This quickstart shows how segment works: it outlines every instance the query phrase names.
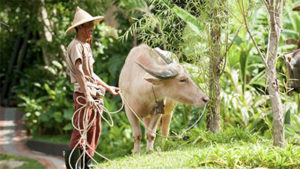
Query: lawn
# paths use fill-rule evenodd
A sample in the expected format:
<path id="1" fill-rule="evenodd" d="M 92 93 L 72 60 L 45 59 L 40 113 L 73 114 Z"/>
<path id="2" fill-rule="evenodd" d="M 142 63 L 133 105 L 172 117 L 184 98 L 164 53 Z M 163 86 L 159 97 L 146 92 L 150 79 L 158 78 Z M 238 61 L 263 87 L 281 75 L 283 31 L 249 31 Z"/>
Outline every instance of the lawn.
<path id="1" fill-rule="evenodd" d="M 120 168 L 124 169 L 137 168 L 144 168 L 155 169 L 168 168 L 173 169 L 178 168 L 259 168 L 276 168 L 280 169 L 285 168 L 289 169 L 300 168 L 300 145 L 296 138 L 288 138 L 284 149 L 272 146 L 272 140 L 263 138 L 261 136 L 239 129 L 231 129 L 215 135 L 209 132 L 201 132 L 196 136 L 197 130 L 190 133 L 190 139 L 186 141 L 171 140 L 167 141 L 160 139 L 156 140 L 156 151 L 152 153 L 143 153 L 139 155 L 121 157 L 117 158 L 110 162 L 100 163 L 98 168 Z"/>
<path id="2" fill-rule="evenodd" d="M 15 156 L 4 154 L 0 154 L 0 168 L 3 169 L 10 169 L 10 165 L 8 164 L 16 165 L 20 164 L 21 165 L 16 168 L 20 169 L 45 169 L 45 167 L 36 160 L 34 159 L 27 158 Z"/>

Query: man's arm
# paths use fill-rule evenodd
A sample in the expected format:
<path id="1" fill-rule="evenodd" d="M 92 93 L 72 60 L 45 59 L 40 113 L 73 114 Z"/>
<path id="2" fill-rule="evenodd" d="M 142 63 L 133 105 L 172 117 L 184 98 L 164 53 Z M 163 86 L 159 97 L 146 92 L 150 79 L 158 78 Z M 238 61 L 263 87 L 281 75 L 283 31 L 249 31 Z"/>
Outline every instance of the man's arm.
<path id="1" fill-rule="evenodd" d="M 108 90 L 111 94 L 115 95 L 119 95 L 117 91 L 119 90 L 119 88 L 112 86 L 107 85 L 104 81 L 103 82 L 99 76 L 97 76 L 93 71 L 93 78 L 96 80 L 97 84 L 102 86 Z"/>
<path id="2" fill-rule="evenodd" d="M 76 59 L 75 68 L 75 75 L 76 79 L 80 86 L 80 88 L 83 92 L 85 96 L 87 105 L 90 107 L 94 106 L 95 104 L 95 103 L 93 99 L 90 94 L 90 90 L 89 92 L 86 81 L 84 75 L 82 67 L 82 64 L 80 59 L 78 59 L 77 61 Z"/>
<path id="3" fill-rule="evenodd" d="M 98 76 L 93 72 L 93 78 L 96 80 L 97 84 L 103 86 L 104 88 L 108 90 L 110 86 L 108 85 L 103 81 L 102 81 L 100 77 Z"/>

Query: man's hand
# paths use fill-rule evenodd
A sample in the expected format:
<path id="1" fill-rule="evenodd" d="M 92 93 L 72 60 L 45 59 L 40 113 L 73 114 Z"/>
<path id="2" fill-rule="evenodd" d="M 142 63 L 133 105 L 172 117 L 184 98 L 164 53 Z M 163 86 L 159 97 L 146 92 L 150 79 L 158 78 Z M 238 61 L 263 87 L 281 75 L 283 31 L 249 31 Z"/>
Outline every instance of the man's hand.
<path id="1" fill-rule="evenodd" d="M 95 102 L 93 98 L 89 95 L 86 96 L 86 101 L 87 107 L 91 108 L 95 107 Z"/>
<path id="2" fill-rule="evenodd" d="M 111 94 L 116 96 L 119 95 L 119 92 L 118 92 L 120 89 L 116 87 L 112 86 L 111 85 L 108 89 L 108 90 Z"/>

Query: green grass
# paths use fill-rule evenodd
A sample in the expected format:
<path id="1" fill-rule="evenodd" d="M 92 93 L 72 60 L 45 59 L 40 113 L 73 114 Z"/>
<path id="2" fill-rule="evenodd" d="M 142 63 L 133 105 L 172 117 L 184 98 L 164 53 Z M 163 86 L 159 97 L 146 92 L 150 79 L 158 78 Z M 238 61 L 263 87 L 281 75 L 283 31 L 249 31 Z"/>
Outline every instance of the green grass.
<path id="1" fill-rule="evenodd" d="M 25 163 L 20 167 L 18 168 L 23 169 L 45 169 L 45 167 L 36 160 L 34 159 L 27 158 L 15 156 L 3 154 L 0 154 L 0 165 L 2 162 L 2 160 L 6 160 L 21 161 Z M 8 169 L 8 165 L 7 167 L 2 168 L 4 169 Z"/>
<path id="2" fill-rule="evenodd" d="M 196 129 L 189 133 L 190 139 L 186 141 L 180 140 L 170 140 L 166 141 L 158 138 L 156 141 L 156 146 L 157 150 L 153 153 L 148 154 L 144 153 L 140 155 L 120 157 L 115 159 L 111 162 L 106 162 L 99 164 L 99 168 L 142 168 L 157 169 L 168 168 L 172 169 L 181 168 L 249 168 L 261 167 L 281 169 L 285 168 L 289 169 L 300 168 L 300 146 L 288 140 L 284 149 L 272 146 L 272 140 L 265 139 L 259 135 L 240 129 L 229 129 L 223 132 L 216 134 L 199 130 Z"/>

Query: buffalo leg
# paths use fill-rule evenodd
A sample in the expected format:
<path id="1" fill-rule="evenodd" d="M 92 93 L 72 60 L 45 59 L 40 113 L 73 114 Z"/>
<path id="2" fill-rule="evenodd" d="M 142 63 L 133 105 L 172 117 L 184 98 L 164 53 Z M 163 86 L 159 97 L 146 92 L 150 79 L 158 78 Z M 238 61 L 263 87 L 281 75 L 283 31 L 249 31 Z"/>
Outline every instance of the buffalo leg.
<path id="1" fill-rule="evenodd" d="M 142 136 L 142 133 L 140 127 L 138 118 L 133 114 L 133 111 L 132 113 L 126 105 L 125 108 L 125 109 L 127 117 L 132 127 L 134 143 L 134 147 L 133 154 L 137 154 L 140 153 L 140 144 Z"/>
<path id="2" fill-rule="evenodd" d="M 151 119 L 150 117 L 145 117 L 147 118 L 143 118 L 143 121 L 145 125 L 145 129 L 148 127 Z"/>
<path id="3" fill-rule="evenodd" d="M 162 117 L 161 123 L 161 127 L 160 127 L 162 134 L 163 137 L 167 138 L 169 132 L 171 119 L 173 115 L 173 111 L 177 104 L 176 102 L 172 100 L 166 99 L 164 111 L 165 111 L 165 113 Z"/>
<path id="4" fill-rule="evenodd" d="M 146 129 L 147 141 L 147 151 L 153 151 L 154 140 L 155 140 L 156 135 L 156 131 L 158 123 L 160 120 L 162 115 L 160 114 L 154 114 L 151 119 L 149 124 Z"/>
<path id="5" fill-rule="evenodd" d="M 161 132 L 163 137 L 166 138 L 168 137 L 169 130 L 170 128 L 170 124 L 173 113 L 173 112 L 170 113 L 162 116 L 161 123 Z"/>

